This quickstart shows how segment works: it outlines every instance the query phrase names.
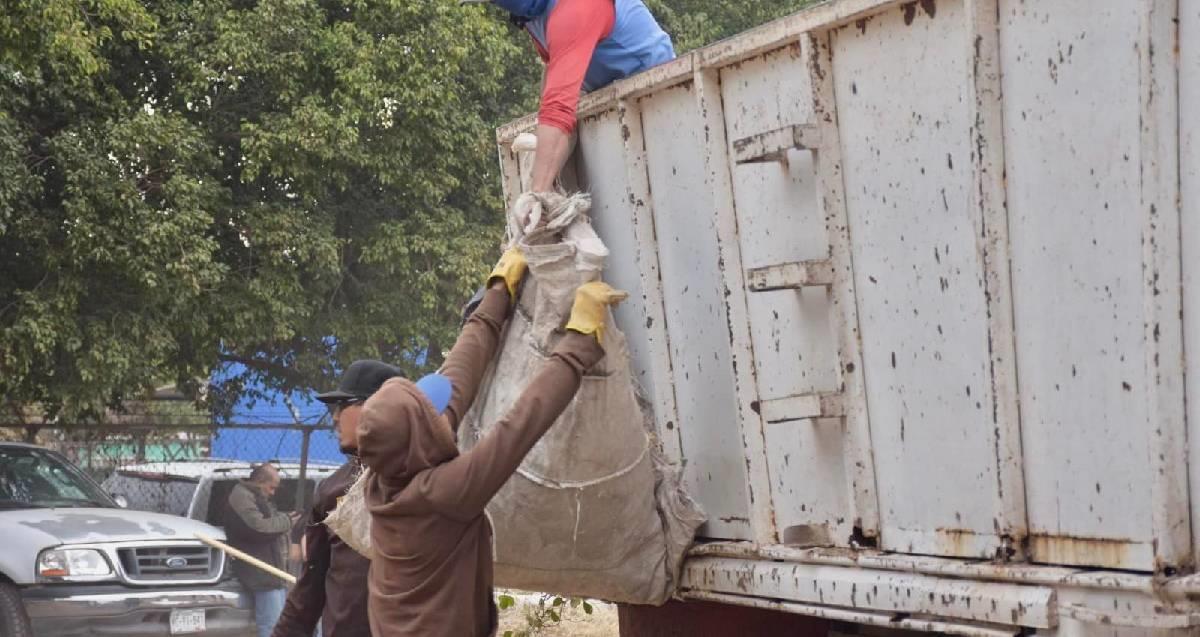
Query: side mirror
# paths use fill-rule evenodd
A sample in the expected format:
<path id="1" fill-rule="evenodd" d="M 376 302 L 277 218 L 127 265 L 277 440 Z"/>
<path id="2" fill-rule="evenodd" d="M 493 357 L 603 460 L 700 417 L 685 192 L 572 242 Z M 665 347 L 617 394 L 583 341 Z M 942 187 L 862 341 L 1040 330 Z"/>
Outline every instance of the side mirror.
<path id="1" fill-rule="evenodd" d="M 122 508 L 128 508 L 129 504 L 127 499 L 125 496 L 117 494 L 112 494 L 113 499 L 118 506 Z"/>

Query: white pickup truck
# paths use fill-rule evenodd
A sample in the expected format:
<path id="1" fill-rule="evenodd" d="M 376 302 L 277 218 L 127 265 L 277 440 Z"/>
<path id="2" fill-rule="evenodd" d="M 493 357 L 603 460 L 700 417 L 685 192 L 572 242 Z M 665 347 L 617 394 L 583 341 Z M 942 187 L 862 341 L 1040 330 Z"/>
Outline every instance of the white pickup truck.
<path id="1" fill-rule="evenodd" d="M 122 465 L 101 483 L 106 493 L 123 500 L 130 509 L 179 515 L 223 527 L 224 505 L 237 482 L 248 478 L 255 463 L 245 461 L 216 459 L 149 462 Z M 299 463 L 271 461 L 279 469 L 281 481 L 273 500 L 280 511 L 292 513 L 300 500 L 297 491 L 303 487 L 303 502 L 311 505 L 316 486 L 340 467 L 335 464 L 311 462 L 307 464 L 303 484 L 300 479 Z"/>
<path id="2" fill-rule="evenodd" d="M 0 442 L 0 635 L 7 637 L 154 637 L 190 634 L 206 637 L 243 637 L 255 634 L 252 611 L 240 606 L 240 587 L 228 572 L 225 554 L 196 540 L 196 532 L 224 540 L 222 530 L 199 521 L 176 516 L 123 509 L 90 478 L 56 452 L 30 445 Z"/>

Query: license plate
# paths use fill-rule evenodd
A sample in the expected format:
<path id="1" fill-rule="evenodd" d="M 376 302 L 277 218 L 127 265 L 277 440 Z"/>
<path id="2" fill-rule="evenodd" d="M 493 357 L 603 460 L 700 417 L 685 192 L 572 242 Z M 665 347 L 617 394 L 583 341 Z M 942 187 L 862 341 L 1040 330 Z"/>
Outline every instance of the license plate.
<path id="1" fill-rule="evenodd" d="M 181 609 L 176 609 L 171 611 L 170 616 L 170 633 L 173 635 L 198 633 L 206 631 L 205 622 L 205 610 Z"/>

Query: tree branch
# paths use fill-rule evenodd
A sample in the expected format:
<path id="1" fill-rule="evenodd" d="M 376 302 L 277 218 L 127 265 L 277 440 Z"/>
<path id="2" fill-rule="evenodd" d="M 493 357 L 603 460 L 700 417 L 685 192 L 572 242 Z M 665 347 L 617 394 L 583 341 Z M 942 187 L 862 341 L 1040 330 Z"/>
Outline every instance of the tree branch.
<path id="1" fill-rule="evenodd" d="M 301 375 L 289 367 L 278 365 L 272 362 L 259 359 L 227 354 L 221 354 L 217 357 L 221 362 L 242 364 L 248 368 L 283 380 L 287 383 L 294 386 L 303 386 L 303 379 Z"/>

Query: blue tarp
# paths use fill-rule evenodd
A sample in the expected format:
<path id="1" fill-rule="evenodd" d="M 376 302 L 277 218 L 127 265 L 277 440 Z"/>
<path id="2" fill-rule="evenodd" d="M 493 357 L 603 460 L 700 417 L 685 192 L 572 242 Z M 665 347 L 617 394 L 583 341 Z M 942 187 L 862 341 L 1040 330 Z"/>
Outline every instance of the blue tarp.
<path id="1" fill-rule="evenodd" d="M 255 461 L 275 460 L 298 461 L 301 455 L 302 433 L 296 430 L 254 429 L 220 427 L 213 439 L 211 456 L 215 458 Z M 297 421 L 281 392 L 267 391 L 261 383 L 251 382 L 246 388 L 246 393 L 259 394 L 265 397 L 253 400 L 243 397 L 235 406 L 230 421 L 240 424 L 277 424 L 294 425 Z M 293 392 L 287 396 L 298 413 L 300 422 L 306 425 L 330 426 L 327 408 L 315 398 L 315 392 Z M 310 442 L 309 461 L 314 462 L 326 462 L 340 464 L 346 460 L 339 447 L 336 435 L 330 428 L 313 431 Z M 244 365 L 237 363 L 228 363 L 213 373 L 212 380 L 216 384 L 222 380 L 243 375 L 247 371 Z M 423 364 L 426 359 L 426 352 L 419 349 L 413 357 L 416 364 Z"/>
<path id="2" fill-rule="evenodd" d="M 219 428 L 213 439 L 211 454 L 214 458 L 254 461 L 277 460 L 297 462 L 301 455 L 302 435 L 299 430 L 226 428 Z M 246 389 L 267 394 L 253 401 L 244 397 L 235 405 L 231 420 L 239 424 L 277 424 L 294 425 L 297 421 L 282 394 L 278 392 L 264 392 L 261 385 L 253 383 Z M 307 425 L 320 425 L 326 427 L 330 424 L 326 407 L 316 399 L 314 392 L 292 392 L 288 397 L 298 413 L 300 422 Z M 313 431 L 310 441 L 309 461 L 341 464 L 346 459 L 339 449 L 335 432 L 328 429 Z M 246 371 L 242 364 L 232 363 L 214 373 L 213 380 L 238 376 Z"/>

